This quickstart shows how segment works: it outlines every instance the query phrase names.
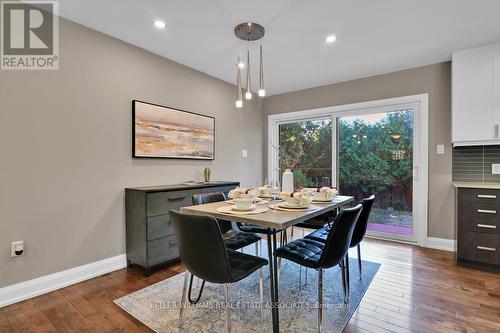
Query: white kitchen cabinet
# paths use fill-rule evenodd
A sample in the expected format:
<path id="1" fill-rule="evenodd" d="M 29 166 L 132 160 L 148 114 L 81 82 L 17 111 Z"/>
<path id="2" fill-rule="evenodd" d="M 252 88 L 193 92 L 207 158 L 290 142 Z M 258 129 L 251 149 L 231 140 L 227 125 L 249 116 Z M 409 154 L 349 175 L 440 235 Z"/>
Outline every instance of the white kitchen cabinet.
<path id="1" fill-rule="evenodd" d="M 453 56 L 452 85 L 452 141 L 454 146 L 500 144 L 500 44 L 490 46 L 455 52 Z"/>

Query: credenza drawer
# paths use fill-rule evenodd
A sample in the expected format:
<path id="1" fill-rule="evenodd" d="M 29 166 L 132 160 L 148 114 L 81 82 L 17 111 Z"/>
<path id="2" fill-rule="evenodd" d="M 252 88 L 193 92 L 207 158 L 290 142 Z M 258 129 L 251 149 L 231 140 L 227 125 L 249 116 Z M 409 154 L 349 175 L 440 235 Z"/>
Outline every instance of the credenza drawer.
<path id="1" fill-rule="evenodd" d="M 500 207 L 494 204 L 476 203 L 463 203 L 459 205 L 457 220 L 458 220 L 458 226 L 460 230 L 465 230 L 489 233 L 500 233 Z"/>
<path id="2" fill-rule="evenodd" d="M 192 191 L 175 191 L 171 192 L 167 192 L 147 193 L 147 215 L 148 217 L 168 214 L 169 210 L 173 209 L 175 210 L 179 210 L 179 208 L 192 205 L 192 195 L 196 192 Z"/>
<path id="3" fill-rule="evenodd" d="M 170 260 L 177 258 L 179 256 L 177 238 L 176 240 L 175 234 L 171 236 L 165 237 L 148 242 L 148 265 L 152 266 Z"/>
<path id="4" fill-rule="evenodd" d="M 172 223 L 169 218 L 169 214 L 163 215 L 155 216 L 147 218 L 147 240 L 149 241 L 168 236 L 175 234 Z"/>
<path id="5" fill-rule="evenodd" d="M 458 258 L 479 262 L 490 264 L 500 264 L 500 236 L 495 234 L 491 234 L 466 231 L 460 231 L 458 239 Z"/>
<path id="6" fill-rule="evenodd" d="M 470 189 L 465 188 L 459 189 L 458 198 L 459 204 L 464 203 L 478 203 L 489 204 L 500 205 L 500 191 L 492 189 Z"/>

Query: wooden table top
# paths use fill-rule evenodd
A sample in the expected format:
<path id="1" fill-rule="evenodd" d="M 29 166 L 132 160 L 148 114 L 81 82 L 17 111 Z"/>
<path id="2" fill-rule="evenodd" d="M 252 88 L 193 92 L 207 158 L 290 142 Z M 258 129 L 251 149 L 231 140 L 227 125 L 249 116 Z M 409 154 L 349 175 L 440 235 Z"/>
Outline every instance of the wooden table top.
<path id="1" fill-rule="evenodd" d="M 271 228 L 281 229 L 286 228 L 305 221 L 322 214 L 350 203 L 354 201 L 353 196 L 336 196 L 332 202 L 328 203 L 313 203 L 310 210 L 306 211 L 281 211 L 271 209 L 264 213 L 249 215 L 226 214 L 218 212 L 216 209 L 229 204 L 225 202 L 219 202 L 193 206 L 184 207 L 180 208 L 182 213 L 195 215 L 210 216 L 221 219 L 230 220 L 236 222 Z M 266 205 L 269 205 L 277 202 L 273 202 Z"/>

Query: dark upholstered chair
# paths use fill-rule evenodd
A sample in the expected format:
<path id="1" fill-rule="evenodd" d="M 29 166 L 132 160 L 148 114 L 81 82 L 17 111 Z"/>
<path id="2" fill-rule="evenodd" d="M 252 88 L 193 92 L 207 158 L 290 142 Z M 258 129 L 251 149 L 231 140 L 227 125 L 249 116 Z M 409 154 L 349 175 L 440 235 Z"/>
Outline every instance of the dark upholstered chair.
<path id="1" fill-rule="evenodd" d="M 267 260 L 262 258 L 227 249 L 217 220 L 211 217 L 182 214 L 172 210 L 169 214 L 172 221 L 178 242 L 180 257 L 186 269 L 184 280 L 179 318 L 182 326 L 182 315 L 186 302 L 188 278 L 189 273 L 211 283 L 224 284 L 225 300 L 227 305 L 229 305 L 229 285 L 243 279 L 259 269 L 259 279 L 261 310 L 262 312 L 263 290 L 263 278 L 261 268 L 268 264 Z M 227 320 L 227 331 L 231 333 L 231 317 L 230 306 L 226 306 Z"/>
<path id="2" fill-rule="evenodd" d="M 251 244 L 255 244 L 255 254 L 259 256 L 258 244 L 261 239 L 261 237 L 253 233 L 242 232 L 235 229 L 232 222 L 225 220 L 217 220 L 218 223 L 221 230 L 225 245 L 228 249 L 235 250 L 239 250 Z M 212 192 L 210 193 L 193 194 L 192 199 L 193 205 L 207 204 L 210 203 L 223 201 L 227 200 L 223 192 Z M 203 281 L 198 295 L 196 299 L 192 301 L 191 295 L 192 289 L 193 277 L 191 275 L 188 292 L 188 299 L 192 304 L 196 304 L 200 300 L 203 290 L 205 281 Z"/>
<path id="3" fill-rule="evenodd" d="M 257 242 L 262 238 L 254 233 L 246 232 L 242 232 L 236 229 L 231 221 L 223 220 L 217 220 L 222 231 L 226 246 L 230 249 L 234 250 L 238 250 L 252 244 L 256 244 L 256 254 L 258 254 Z M 197 205 L 210 203 L 223 201 L 227 200 L 223 192 L 212 192 L 211 193 L 193 194 L 192 199 L 193 205 Z"/>
<path id="4" fill-rule="evenodd" d="M 375 200 L 375 196 L 371 195 L 370 197 L 363 199 L 360 203 L 363 207 L 354 231 L 351 242 L 350 246 L 351 248 L 357 246 L 358 257 L 359 277 L 361 280 L 362 276 L 362 272 L 361 255 L 360 244 L 364 237 L 366 233 L 370 214 Z M 314 232 L 305 237 L 307 238 L 323 242 L 325 242 L 328 234 L 328 229 L 324 228 Z"/>
<path id="5" fill-rule="evenodd" d="M 281 247 L 276 250 L 276 256 L 289 260 L 303 266 L 318 270 L 318 300 L 319 304 L 318 311 L 318 332 L 321 332 L 323 312 L 323 289 L 322 285 L 323 281 L 323 270 L 337 265 L 341 265 L 344 296 L 344 303 L 347 305 L 348 301 L 347 270 L 345 260 L 350 245 L 357 220 L 361 212 L 362 206 L 357 204 L 357 206 L 343 210 L 337 217 L 335 222 L 330 229 L 325 242 L 304 238 L 293 241 Z"/>

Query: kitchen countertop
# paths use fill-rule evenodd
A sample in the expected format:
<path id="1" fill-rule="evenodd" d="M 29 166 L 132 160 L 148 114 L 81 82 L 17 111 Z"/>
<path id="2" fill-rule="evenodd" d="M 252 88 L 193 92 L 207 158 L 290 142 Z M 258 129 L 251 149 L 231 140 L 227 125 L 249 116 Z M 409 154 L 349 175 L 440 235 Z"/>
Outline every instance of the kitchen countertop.
<path id="1" fill-rule="evenodd" d="M 494 183 L 488 182 L 490 183 L 472 182 L 452 182 L 453 186 L 457 188 L 473 188 L 492 189 L 500 189 L 500 183 Z"/>

